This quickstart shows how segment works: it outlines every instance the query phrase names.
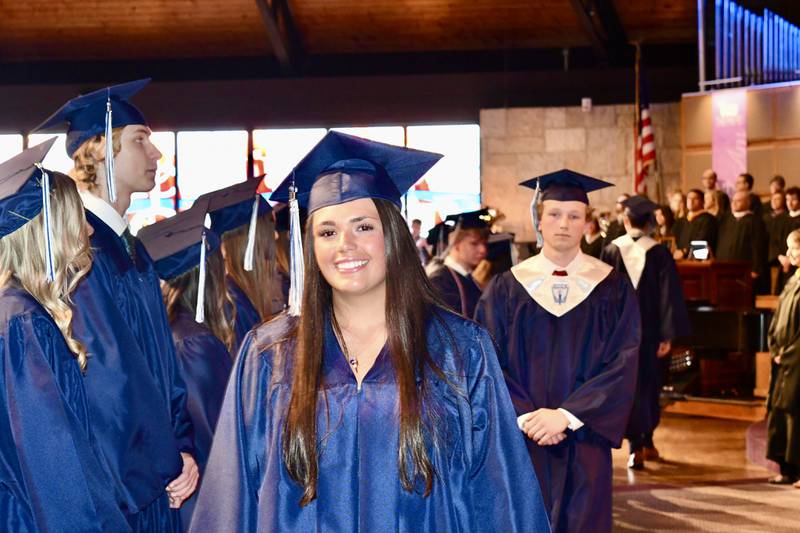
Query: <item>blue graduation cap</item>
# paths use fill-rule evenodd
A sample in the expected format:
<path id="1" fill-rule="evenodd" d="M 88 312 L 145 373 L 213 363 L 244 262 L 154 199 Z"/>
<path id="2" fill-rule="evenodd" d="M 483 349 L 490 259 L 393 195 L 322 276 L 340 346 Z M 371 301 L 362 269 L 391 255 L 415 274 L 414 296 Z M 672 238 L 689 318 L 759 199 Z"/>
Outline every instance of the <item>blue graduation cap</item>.
<path id="1" fill-rule="evenodd" d="M 257 227 L 257 217 L 271 212 L 272 208 L 257 191 L 259 185 L 265 176 L 261 175 L 219 190 L 207 193 L 198 198 L 197 202 L 208 201 L 207 209 L 211 219 L 211 229 L 220 236 L 227 232 L 238 228 L 249 223 L 248 239 L 244 257 L 244 269 L 251 272 L 253 267 L 256 231 Z"/>
<path id="2" fill-rule="evenodd" d="M 638 218 L 650 215 L 659 208 L 659 205 L 651 201 L 646 196 L 636 195 L 626 199 L 622 203 L 623 207 L 626 208 L 631 215 Z"/>
<path id="3" fill-rule="evenodd" d="M 192 208 L 155 224 L 142 228 L 137 235 L 154 262 L 154 267 L 160 278 L 167 280 L 173 279 L 200 265 L 195 320 L 201 324 L 204 320 L 204 292 L 206 272 L 206 256 L 220 247 L 220 238 L 206 225 L 207 201 L 195 203 Z"/>
<path id="4" fill-rule="evenodd" d="M 269 198 L 273 201 L 288 203 L 290 212 L 290 273 L 289 314 L 299 316 L 303 289 L 303 264 L 299 214 L 300 206 L 307 208 L 309 214 L 323 207 L 340 204 L 363 198 L 378 198 L 390 201 L 399 207 L 402 195 L 415 183 L 440 159 L 443 155 L 373 141 L 330 130 L 294 168 Z"/>
<path id="5" fill-rule="evenodd" d="M 66 122 L 68 125 L 67 129 L 66 150 L 71 159 L 76 151 L 86 140 L 103 133 L 109 139 L 113 128 L 136 124 L 148 125 L 140 110 L 130 103 L 130 99 L 150 82 L 150 77 L 101 89 L 72 99 L 65 104 L 32 131 L 48 129 Z M 109 200 L 113 203 L 116 197 L 113 175 L 113 146 L 109 141 L 106 145 L 106 171 Z"/>
<path id="6" fill-rule="evenodd" d="M 54 280 L 55 270 L 52 254 L 52 237 L 50 199 L 50 190 L 51 186 L 49 173 L 41 167 L 41 163 L 57 139 L 54 137 L 15 156 L 0 165 L 0 239 L 16 231 L 44 211 L 44 229 L 45 257 L 48 281 Z"/>
<path id="7" fill-rule="evenodd" d="M 543 201 L 549 200 L 562 201 L 578 201 L 589 205 L 587 193 L 607 187 L 613 186 L 613 184 L 567 169 L 563 169 L 521 182 L 519 185 L 536 190 L 531 206 L 532 219 L 537 238 L 537 247 L 541 247 L 543 241 L 541 233 L 538 228 L 539 224 L 537 206 L 540 196 Z"/>
<path id="8" fill-rule="evenodd" d="M 440 159 L 443 155 L 373 141 L 330 130 L 323 138 L 297 165 L 271 195 L 270 200 L 287 203 L 290 199 L 290 187 L 295 186 L 299 205 L 307 208 L 310 213 L 322 207 L 339 204 L 362 198 L 379 198 L 388 200 L 399 206 L 402 195 L 415 183 Z"/>
<path id="9" fill-rule="evenodd" d="M 490 227 L 492 222 L 493 217 L 488 208 L 483 208 L 478 210 L 449 215 L 446 217 L 445 221 L 451 221 L 455 222 L 458 228 L 465 229 L 482 229 Z"/>

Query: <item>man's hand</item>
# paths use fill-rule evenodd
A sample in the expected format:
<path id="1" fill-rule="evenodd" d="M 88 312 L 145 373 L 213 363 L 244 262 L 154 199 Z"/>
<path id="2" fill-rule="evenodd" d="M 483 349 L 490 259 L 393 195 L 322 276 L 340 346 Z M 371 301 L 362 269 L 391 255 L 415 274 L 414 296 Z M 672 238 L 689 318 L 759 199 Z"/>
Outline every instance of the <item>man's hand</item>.
<path id="1" fill-rule="evenodd" d="M 660 342 L 657 351 L 657 357 L 662 358 L 666 356 L 671 353 L 672 348 L 670 340 Z"/>
<path id="2" fill-rule="evenodd" d="M 193 457 L 187 453 L 181 452 L 183 463 L 182 473 L 167 486 L 166 490 L 169 496 L 170 508 L 176 509 L 180 508 L 184 501 L 188 499 L 195 492 L 199 478 L 199 469 Z"/>
<path id="3" fill-rule="evenodd" d="M 677 248 L 673 254 L 673 258 L 677 260 L 680 260 L 685 258 L 684 253 L 682 250 L 678 249 Z"/>
<path id="4" fill-rule="evenodd" d="M 557 444 L 567 436 L 560 437 L 567 429 L 569 422 L 566 416 L 561 412 L 556 409 L 552 409 L 540 408 L 533 412 L 531 416 L 524 422 L 522 430 L 530 439 L 536 442 L 540 445 L 548 445 Z"/>

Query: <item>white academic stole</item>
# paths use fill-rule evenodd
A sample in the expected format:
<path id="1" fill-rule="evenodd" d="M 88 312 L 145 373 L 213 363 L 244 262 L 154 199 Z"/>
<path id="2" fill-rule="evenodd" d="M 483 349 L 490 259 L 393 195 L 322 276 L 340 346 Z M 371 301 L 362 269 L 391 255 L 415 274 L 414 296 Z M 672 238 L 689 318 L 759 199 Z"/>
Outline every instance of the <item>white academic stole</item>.
<path id="1" fill-rule="evenodd" d="M 646 255 L 649 250 L 658 243 L 650 237 L 645 235 L 641 236 L 638 240 L 634 240 L 630 235 L 626 234 L 617 238 L 612 241 L 619 249 L 624 264 L 634 288 L 637 288 L 646 263 Z"/>

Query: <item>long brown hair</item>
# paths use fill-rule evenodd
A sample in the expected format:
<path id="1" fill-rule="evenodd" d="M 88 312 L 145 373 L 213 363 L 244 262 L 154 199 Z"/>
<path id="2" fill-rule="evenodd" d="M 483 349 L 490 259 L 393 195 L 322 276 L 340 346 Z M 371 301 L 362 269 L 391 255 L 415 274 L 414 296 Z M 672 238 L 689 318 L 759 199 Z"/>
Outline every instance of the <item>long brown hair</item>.
<path id="1" fill-rule="evenodd" d="M 225 307 L 234 305 L 226 289 L 224 263 L 220 250 L 216 250 L 207 256 L 207 269 L 204 304 L 205 324 L 215 336 L 223 342 L 228 350 L 232 349 L 235 338 L 232 325 L 225 312 Z M 197 300 L 199 277 L 199 267 L 195 267 L 186 273 L 165 282 L 162 289 L 165 304 L 170 325 L 176 320 L 180 311 L 194 312 Z"/>
<path id="2" fill-rule="evenodd" d="M 249 224 L 241 226 L 224 234 L 222 240 L 226 272 L 242 290 L 255 307 L 262 321 L 267 320 L 273 316 L 273 302 L 282 300 L 276 269 L 276 249 L 273 225 L 271 212 L 257 217 L 257 223 L 254 255 L 253 270 L 249 272 L 244 269 L 243 260 L 247 244 Z"/>
<path id="3" fill-rule="evenodd" d="M 433 361 L 427 347 L 426 330 L 430 319 L 436 316 L 434 309 L 441 305 L 420 264 L 412 237 L 398 208 L 389 201 L 373 198 L 383 227 L 387 273 L 386 282 L 386 318 L 389 352 L 397 380 L 400 417 L 398 468 L 403 488 L 411 493 L 415 479 L 422 478 L 425 482 L 425 497 L 430 494 L 435 473 L 426 449 L 426 433 L 431 433 L 423 420 L 422 407 L 426 392 L 424 378 L 418 390 L 416 377 L 423 377 L 426 368 L 445 380 L 444 374 Z M 310 217 L 306 230 L 304 291 L 301 316 L 294 331 L 288 335 L 296 339 L 293 368 L 291 396 L 284 425 L 283 459 L 290 476 L 305 488 L 300 506 L 308 504 L 316 497 L 318 474 L 318 447 L 316 430 L 317 400 L 320 386 L 325 336 L 319 335 L 332 311 L 332 290 L 319 269 L 314 254 L 313 222 Z"/>

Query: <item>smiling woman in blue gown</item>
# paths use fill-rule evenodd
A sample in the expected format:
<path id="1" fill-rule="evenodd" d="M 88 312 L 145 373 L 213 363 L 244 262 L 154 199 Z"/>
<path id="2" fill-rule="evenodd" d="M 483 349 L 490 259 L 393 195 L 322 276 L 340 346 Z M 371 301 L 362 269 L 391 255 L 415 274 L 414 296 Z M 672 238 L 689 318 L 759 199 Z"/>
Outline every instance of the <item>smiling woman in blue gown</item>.
<path id="1" fill-rule="evenodd" d="M 129 531 L 126 520 L 118 505 L 110 478 L 97 456 L 83 384 L 83 372 L 92 372 L 85 347 L 71 335 L 72 314 L 67 301 L 76 284 L 91 268 L 88 232 L 79 196 L 70 178 L 36 168 L 53 144 L 52 140 L 28 150 L 0 165 L 0 366 L 0 530 L 17 533 L 58 531 L 119 532 Z M 45 206 L 42 188 L 47 190 L 50 207 Z"/>
<path id="2" fill-rule="evenodd" d="M 448 311 L 438 302 L 418 260 L 415 246 L 398 207 L 400 195 L 441 157 L 330 132 L 293 172 L 300 199 L 309 208 L 301 314 L 298 308 L 299 278 L 293 278 L 289 312 L 251 332 L 244 341 L 228 388 L 191 532 L 420 531 L 549 531 L 546 512 L 490 338 L 481 327 Z M 292 176 L 273 193 L 278 201 L 292 200 L 286 196 Z"/>

